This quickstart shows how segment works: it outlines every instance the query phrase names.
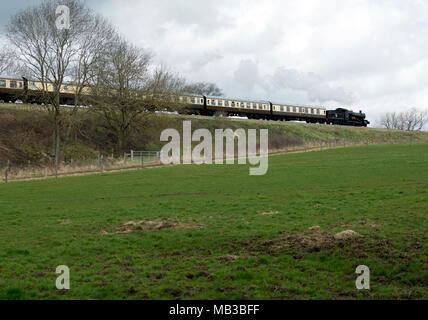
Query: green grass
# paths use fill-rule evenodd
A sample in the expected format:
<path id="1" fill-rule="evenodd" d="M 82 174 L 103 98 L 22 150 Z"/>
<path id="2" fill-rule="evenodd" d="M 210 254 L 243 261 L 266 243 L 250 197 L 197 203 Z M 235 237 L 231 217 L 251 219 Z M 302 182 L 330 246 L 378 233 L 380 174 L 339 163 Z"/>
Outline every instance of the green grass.
<path id="1" fill-rule="evenodd" d="M 268 175 L 260 177 L 249 177 L 248 166 L 180 166 L 129 172 L 7 184 L 0 184 L 0 299 L 296 299 L 428 299 L 428 293 L 428 145 L 384 145 L 355 147 L 316 152 L 271 157 Z M 169 219 L 203 226 L 195 229 L 103 235 L 101 231 L 113 232 L 126 221 Z M 363 236 L 348 242 L 329 242 L 319 248 L 304 247 L 300 241 L 302 237 L 319 233 L 307 229 L 315 225 L 321 226 L 320 238 L 351 228 Z M 55 268 L 60 265 L 68 265 L 71 271 L 71 290 L 64 292 L 55 289 Z M 367 265 L 371 270 L 371 291 L 358 291 L 355 287 L 357 265 Z M 272 243 L 282 243 L 294 238 L 294 245 L 275 248 Z M 260 214 L 273 211 L 279 214 L 266 216 Z"/>

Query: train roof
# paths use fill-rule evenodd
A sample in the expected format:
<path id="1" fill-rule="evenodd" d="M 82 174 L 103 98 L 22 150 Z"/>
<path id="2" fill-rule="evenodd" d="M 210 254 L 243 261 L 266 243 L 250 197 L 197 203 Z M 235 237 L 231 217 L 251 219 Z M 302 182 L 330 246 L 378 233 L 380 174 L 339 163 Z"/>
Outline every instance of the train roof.
<path id="1" fill-rule="evenodd" d="M 275 105 L 291 106 L 296 107 L 313 108 L 321 109 L 322 110 L 326 110 L 326 108 L 321 106 L 311 105 L 304 104 L 288 103 L 279 103 L 271 102 Z"/>
<path id="2" fill-rule="evenodd" d="M 15 80 L 22 80 L 22 77 L 21 76 L 13 75 L 0 75 L 0 79 Z"/>
<path id="3" fill-rule="evenodd" d="M 206 96 L 207 98 L 212 99 L 224 100 L 237 101 L 249 102 L 256 103 L 262 103 L 269 104 L 269 101 L 265 100 L 258 100 L 242 98 L 233 98 L 229 97 L 215 96 Z"/>

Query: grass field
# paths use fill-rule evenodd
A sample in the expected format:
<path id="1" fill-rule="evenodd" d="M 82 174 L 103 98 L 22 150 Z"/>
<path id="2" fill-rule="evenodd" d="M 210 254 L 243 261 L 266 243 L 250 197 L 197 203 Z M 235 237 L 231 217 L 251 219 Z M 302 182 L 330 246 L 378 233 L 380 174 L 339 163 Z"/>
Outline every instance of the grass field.
<path id="1" fill-rule="evenodd" d="M 260 177 L 249 176 L 247 166 L 183 166 L 40 181 L 19 182 L 0 186 L 0 299 L 320 299 L 428 299 L 428 145 L 382 145 L 354 147 L 316 152 L 271 157 L 268 175 Z M 71 274 L 71 290 L 63 292 L 55 289 L 55 268 L 60 265 L 69 265 Z M 371 291 L 358 291 L 355 287 L 357 265 L 367 265 L 371 271 Z M 333 234 L 349 229 L 362 235 L 349 241 L 333 239 Z M 313 226 L 321 226 L 320 230 L 308 230 Z"/>

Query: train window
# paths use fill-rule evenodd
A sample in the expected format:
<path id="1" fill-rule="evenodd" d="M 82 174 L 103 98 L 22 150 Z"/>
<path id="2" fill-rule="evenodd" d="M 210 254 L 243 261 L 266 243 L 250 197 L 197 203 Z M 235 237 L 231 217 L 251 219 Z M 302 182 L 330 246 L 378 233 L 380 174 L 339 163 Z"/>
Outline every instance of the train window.
<path id="1" fill-rule="evenodd" d="M 297 113 L 295 112 L 297 112 L 297 108 L 295 106 L 293 109 L 293 112 Z"/>
<path id="2" fill-rule="evenodd" d="M 306 113 L 306 109 L 304 108 L 302 108 L 301 111 L 301 113 Z"/>
<path id="3" fill-rule="evenodd" d="M 216 101 L 214 100 L 212 100 L 211 103 L 212 105 L 216 105 Z"/>
<path id="4" fill-rule="evenodd" d="M 21 82 L 19 82 L 19 88 L 23 88 L 23 83 Z"/>
<path id="5" fill-rule="evenodd" d="M 218 105 L 219 106 L 223 106 L 223 101 L 219 100 Z"/>
<path id="6" fill-rule="evenodd" d="M 284 107 L 281 106 L 280 109 L 281 113 L 282 112 L 284 111 Z"/>
<path id="7" fill-rule="evenodd" d="M 0 80 L 0 87 L 6 87 L 6 81 L 4 80 Z"/>
<path id="8" fill-rule="evenodd" d="M 64 91 L 68 91 L 69 88 L 66 86 L 64 86 Z"/>
<path id="9" fill-rule="evenodd" d="M 253 109 L 257 109 L 258 104 L 257 106 L 257 104 L 253 104 Z"/>
<path id="10" fill-rule="evenodd" d="M 229 107 L 229 102 L 227 101 L 225 101 L 225 107 Z"/>
<path id="11" fill-rule="evenodd" d="M 10 83 L 10 88 L 17 88 L 17 81 L 11 80 Z"/>
<path id="12" fill-rule="evenodd" d="M 263 105 L 260 105 L 259 108 L 261 110 L 263 110 Z"/>
<path id="13" fill-rule="evenodd" d="M 235 102 L 232 102 L 231 106 L 234 107 L 235 107 Z"/>
<path id="14" fill-rule="evenodd" d="M 251 104 L 249 103 L 247 103 L 247 108 L 251 108 Z"/>
<path id="15" fill-rule="evenodd" d="M 195 103 L 195 98 L 191 98 L 191 103 Z"/>
<path id="16" fill-rule="evenodd" d="M 317 114 L 320 115 L 320 109 L 317 109 Z"/>

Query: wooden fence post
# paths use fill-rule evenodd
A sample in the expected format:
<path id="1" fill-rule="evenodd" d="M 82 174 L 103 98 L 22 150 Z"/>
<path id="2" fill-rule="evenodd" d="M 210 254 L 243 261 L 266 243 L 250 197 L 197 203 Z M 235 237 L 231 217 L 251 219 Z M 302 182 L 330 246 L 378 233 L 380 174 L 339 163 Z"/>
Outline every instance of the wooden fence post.
<path id="1" fill-rule="evenodd" d="M 8 176 L 10 168 L 10 160 L 7 161 L 7 166 L 5 170 L 5 183 L 8 183 Z"/>

